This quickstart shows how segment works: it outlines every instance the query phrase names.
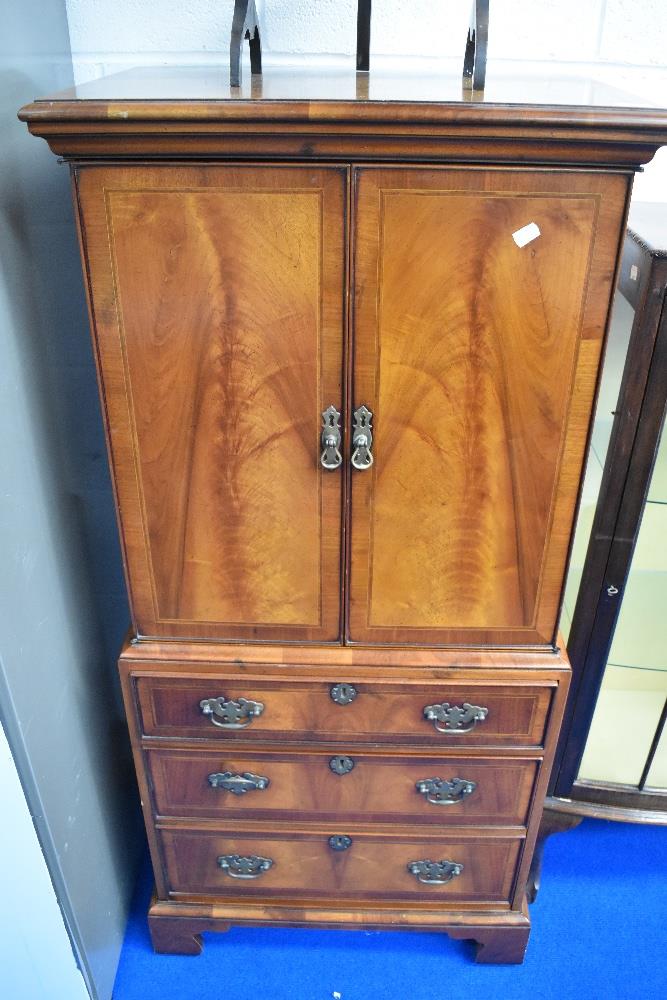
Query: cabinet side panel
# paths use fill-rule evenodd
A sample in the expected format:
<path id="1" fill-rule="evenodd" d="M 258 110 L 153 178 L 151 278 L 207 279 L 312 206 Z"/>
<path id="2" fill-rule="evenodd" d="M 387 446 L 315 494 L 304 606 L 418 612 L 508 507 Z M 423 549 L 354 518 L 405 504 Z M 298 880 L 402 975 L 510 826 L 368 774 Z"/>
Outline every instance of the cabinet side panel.
<path id="1" fill-rule="evenodd" d="M 355 262 L 354 407 L 364 403 L 374 411 L 374 466 L 353 476 L 351 638 L 357 641 L 483 643 L 549 642 L 553 634 L 613 274 L 627 182 L 623 177 L 514 170 L 358 171 Z"/>
<path id="2" fill-rule="evenodd" d="M 321 413 L 331 402 L 341 409 L 345 170 L 271 167 L 176 167 L 84 168 L 79 181 L 103 385 L 108 407 L 112 453 L 121 452 L 117 489 L 136 619 L 141 635 L 190 637 L 336 640 L 339 635 L 341 475 L 323 473 L 318 463 Z"/>

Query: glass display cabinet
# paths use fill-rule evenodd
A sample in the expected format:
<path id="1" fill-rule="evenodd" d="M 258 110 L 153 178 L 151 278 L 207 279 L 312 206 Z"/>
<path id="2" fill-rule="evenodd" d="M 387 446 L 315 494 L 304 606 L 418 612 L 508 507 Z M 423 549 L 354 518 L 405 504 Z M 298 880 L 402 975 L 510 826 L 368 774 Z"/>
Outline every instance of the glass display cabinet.
<path id="1" fill-rule="evenodd" d="M 561 627 L 573 668 L 573 682 L 540 835 L 541 846 L 549 834 L 577 824 L 584 815 L 638 822 L 667 823 L 667 435 L 661 439 L 667 401 L 667 205 L 637 204 L 631 210 L 591 439 L 586 473 L 564 597 Z"/>

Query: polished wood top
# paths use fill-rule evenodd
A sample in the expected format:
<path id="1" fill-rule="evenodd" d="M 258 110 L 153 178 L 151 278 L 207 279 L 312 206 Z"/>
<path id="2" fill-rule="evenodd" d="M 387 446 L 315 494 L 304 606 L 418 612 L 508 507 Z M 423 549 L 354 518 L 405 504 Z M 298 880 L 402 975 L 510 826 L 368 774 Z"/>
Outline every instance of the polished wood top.
<path id="1" fill-rule="evenodd" d="M 88 121 L 116 116 L 136 120 L 185 118 L 207 120 L 219 118 L 310 120 L 356 120 L 401 118 L 408 105 L 411 120 L 531 119 L 536 122 L 554 118 L 573 123 L 595 120 L 620 124 L 639 123 L 667 130 L 667 110 L 642 107 L 640 99 L 593 80 L 553 76 L 510 75 L 489 71 L 485 91 L 463 91 L 460 75 L 338 71 L 316 72 L 293 68 L 270 69 L 258 77 L 248 77 L 240 88 L 230 88 L 227 68 L 185 67 L 147 67 L 120 72 L 40 99 L 22 109 L 19 117 L 28 121 L 69 118 Z"/>
<path id="2" fill-rule="evenodd" d="M 67 159 L 82 161 L 110 158 L 193 157 L 358 161 L 362 160 L 530 163 L 591 166 L 633 171 L 650 160 L 659 146 L 667 143 L 667 109 L 637 107 L 638 100 L 593 81 L 551 76 L 531 77 L 489 72 L 484 93 L 463 90 L 460 76 L 341 71 L 314 72 L 296 68 L 269 69 L 260 77 L 248 77 L 242 87 L 230 89 L 228 69 L 203 67 L 151 68 L 122 72 L 31 103 L 18 112 L 33 134 L 45 138 L 53 152 Z"/>

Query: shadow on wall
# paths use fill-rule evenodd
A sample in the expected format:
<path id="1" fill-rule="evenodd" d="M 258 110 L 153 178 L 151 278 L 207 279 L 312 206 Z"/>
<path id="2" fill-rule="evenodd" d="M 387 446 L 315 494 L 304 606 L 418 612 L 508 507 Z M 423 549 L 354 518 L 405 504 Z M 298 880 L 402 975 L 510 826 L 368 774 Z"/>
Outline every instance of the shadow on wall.
<path id="1" fill-rule="evenodd" d="M 58 163 L 43 141 L 28 136 L 26 127 L 15 118 L 19 106 L 39 91 L 39 83 L 2 73 L 0 77 L 0 156 L 3 178 L 0 188 L 0 233 L 4 233 L 1 280 L 4 284 L 14 335 L 22 340 L 16 351 L 23 358 L 32 405 L 41 415 L 43 475 L 50 480 L 52 497 L 60 496 L 59 509 L 52 510 L 53 527 L 71 543 L 71 571 L 78 577 L 76 585 L 81 597 L 85 593 L 102 634 L 107 659 L 115 663 L 129 618 L 87 315 L 67 167 Z M 12 141 L 11 132 L 16 132 L 29 143 Z M 26 158 L 26 150 L 37 154 Z"/>
<path id="2" fill-rule="evenodd" d="M 28 72 L 0 69 L 0 422 L 0 550 L 4 555 L 0 580 L 0 705 L 56 889 L 71 901 L 70 922 L 88 960 L 101 996 L 109 995 L 129 900 L 143 843 L 137 795 L 115 661 L 129 620 L 70 193 L 68 170 L 16 119 L 17 108 L 54 87 L 54 77 L 67 86 L 71 65 L 54 72 L 53 60 L 38 60 L 16 59 Z"/>

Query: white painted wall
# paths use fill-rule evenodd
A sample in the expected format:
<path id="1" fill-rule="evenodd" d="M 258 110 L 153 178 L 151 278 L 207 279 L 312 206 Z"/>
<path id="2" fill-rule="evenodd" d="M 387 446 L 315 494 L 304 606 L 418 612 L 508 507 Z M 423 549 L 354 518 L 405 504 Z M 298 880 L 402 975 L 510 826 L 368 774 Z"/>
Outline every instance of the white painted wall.
<path id="1" fill-rule="evenodd" d="M 650 91 L 662 77 L 663 86 L 667 37 L 667 6 L 663 0 L 533 0 L 528 4 L 509 0 L 492 0 L 489 51 L 490 60 L 593 64 L 602 76 L 619 80 L 629 75 Z M 233 0 L 73 0 L 67 0 L 71 45 L 78 82 L 99 75 L 102 67 L 143 63 L 226 63 Z M 353 60 L 356 41 L 356 0 L 258 0 L 266 62 L 308 58 Z M 374 0 L 371 50 L 377 55 L 406 58 L 461 61 L 470 10 L 470 0 Z"/>
<path id="2" fill-rule="evenodd" d="M 17 110 L 35 97 L 72 85 L 72 74 L 65 0 L 0 0 L 0 459 L 0 716 L 16 762 L 53 883 L 91 994 L 110 1000 L 143 840 L 126 727 L 119 702 L 116 658 L 128 617 L 77 243 L 68 172 L 17 118 Z M 23 881 L 29 887 L 37 861 L 23 844 L 20 821 L 3 788 L 0 792 L 3 828 L 0 838 L 0 1000 L 74 1000 L 76 993 L 56 993 L 37 979 L 41 947 L 47 955 L 55 948 L 36 905 L 33 918 L 34 946 L 22 945 L 26 993 L 6 981 L 20 974 L 20 961 L 5 951 L 31 925 L 16 896 Z"/>
<path id="3" fill-rule="evenodd" d="M 492 0 L 489 48 L 490 70 L 509 72 L 516 68 L 589 76 L 639 96 L 637 101 L 667 106 L 667 3 L 663 0 L 534 0 L 523 4 L 512 0 Z M 66 0 L 75 78 L 78 83 L 129 67 L 154 64 L 227 64 L 233 0 Z M 472 0 L 374 0 L 371 54 L 385 65 L 400 65 L 409 70 L 440 65 L 459 71 Z M 355 65 L 357 0 L 256 0 L 261 21 L 265 64 Z M 635 182 L 635 200 L 667 201 L 667 151 L 663 151 Z"/>
<path id="4" fill-rule="evenodd" d="M 0 878 L 3 911 L 8 919 L 3 920 L 0 936 L 0 979 L 2 995 L 10 1000 L 90 1000 L 82 975 L 77 967 L 63 919 L 3 728 L 0 725 L 0 799 L 4 814 L 2 848 L 0 852 Z"/>

